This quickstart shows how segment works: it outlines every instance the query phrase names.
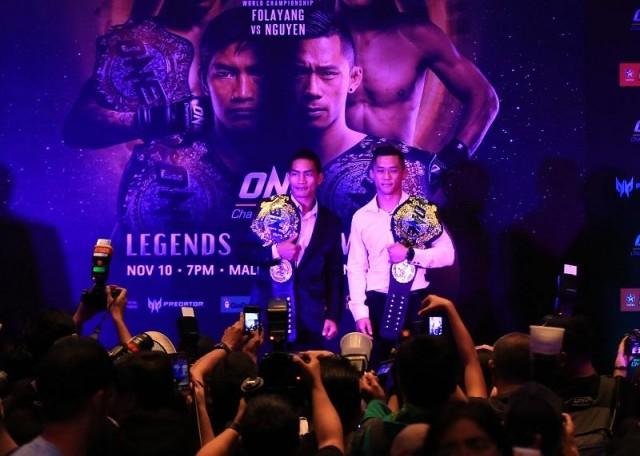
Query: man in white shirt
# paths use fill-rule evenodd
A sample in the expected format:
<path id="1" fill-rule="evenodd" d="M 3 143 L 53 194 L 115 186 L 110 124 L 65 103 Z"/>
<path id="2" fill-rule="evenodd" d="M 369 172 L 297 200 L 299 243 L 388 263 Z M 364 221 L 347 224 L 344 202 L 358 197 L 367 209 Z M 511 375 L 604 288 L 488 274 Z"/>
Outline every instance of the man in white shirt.
<path id="1" fill-rule="evenodd" d="M 407 260 L 417 268 L 416 275 L 412 283 L 406 322 L 416 321 L 421 300 L 427 295 L 426 289 L 430 285 L 425 274 L 427 268 L 438 268 L 453 264 L 455 256 L 453 243 L 446 231 L 431 243 L 431 247 L 424 249 L 408 247 L 399 242 L 395 242 L 391 229 L 392 214 L 398 206 L 408 199 L 409 195 L 402 191 L 402 182 L 406 174 L 403 152 L 391 144 L 387 144 L 374 148 L 370 176 L 376 186 L 376 196 L 354 214 L 351 227 L 347 268 L 350 297 L 349 304 L 358 331 L 377 339 L 389 288 L 391 265 Z M 385 344 L 378 340 L 374 344 L 374 357 L 389 355 L 383 352 L 392 345 L 393 340 Z"/>

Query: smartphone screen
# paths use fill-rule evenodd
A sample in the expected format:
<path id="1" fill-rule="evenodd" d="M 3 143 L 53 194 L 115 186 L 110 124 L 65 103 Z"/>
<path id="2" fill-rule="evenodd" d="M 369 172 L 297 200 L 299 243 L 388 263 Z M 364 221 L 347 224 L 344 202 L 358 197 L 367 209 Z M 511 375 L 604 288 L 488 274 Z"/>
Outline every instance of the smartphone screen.
<path id="1" fill-rule="evenodd" d="M 245 334 L 256 331 L 260 328 L 260 319 L 259 308 L 255 306 L 244 306 L 244 330 Z"/>
<path id="2" fill-rule="evenodd" d="M 379 377 L 388 374 L 393 364 L 393 362 L 384 362 L 386 363 L 381 363 L 376 372 L 376 375 Z"/>
<path id="3" fill-rule="evenodd" d="M 187 357 L 186 353 L 176 353 L 171 355 L 172 364 L 174 379 L 177 385 L 180 390 L 187 390 L 190 386 L 190 381 L 189 366 Z"/>
<path id="4" fill-rule="evenodd" d="M 439 316 L 429 316 L 427 321 L 428 327 L 428 334 L 432 336 L 443 336 L 443 317 Z"/>

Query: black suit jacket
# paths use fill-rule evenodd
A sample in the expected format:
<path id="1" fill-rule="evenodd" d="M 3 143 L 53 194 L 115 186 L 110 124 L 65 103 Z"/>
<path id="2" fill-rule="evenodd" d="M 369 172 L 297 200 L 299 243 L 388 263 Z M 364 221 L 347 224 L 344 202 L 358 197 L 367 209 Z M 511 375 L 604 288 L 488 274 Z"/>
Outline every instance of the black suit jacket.
<path id="1" fill-rule="evenodd" d="M 325 318 L 332 320 L 338 324 L 340 320 L 343 302 L 344 272 L 341 238 L 341 223 L 338 217 L 328 209 L 319 205 L 317 218 L 311 238 L 295 272 L 295 294 L 298 313 L 298 321 L 303 323 L 306 328 L 314 332 L 321 332 Z"/>
<path id="2" fill-rule="evenodd" d="M 341 236 L 341 223 L 338 217 L 328 209 L 319 205 L 317 217 L 309 243 L 294 273 L 294 285 L 297 316 L 297 325 L 303 325 L 306 331 L 318 334 L 322 331 L 323 324 L 325 319 L 333 320 L 337 325 L 340 321 L 343 302 L 344 285 L 343 258 Z M 258 302 L 264 308 L 271 296 L 271 285 L 268 269 L 268 264 L 273 262 L 271 255 L 271 248 L 262 248 L 261 260 L 263 273 L 259 291 Z"/>

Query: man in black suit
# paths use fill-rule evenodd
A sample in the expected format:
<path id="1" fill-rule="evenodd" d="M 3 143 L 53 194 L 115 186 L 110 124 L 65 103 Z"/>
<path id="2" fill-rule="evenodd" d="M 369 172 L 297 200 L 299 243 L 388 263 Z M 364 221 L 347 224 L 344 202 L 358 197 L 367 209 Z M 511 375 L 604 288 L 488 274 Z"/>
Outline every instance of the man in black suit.
<path id="1" fill-rule="evenodd" d="M 326 208 L 318 204 L 316 192 L 323 178 L 319 157 L 311 151 L 301 150 L 292 156 L 289 162 L 288 174 L 292 202 L 299 210 L 301 223 L 299 235 L 271 246 L 271 259 L 275 261 L 282 259 L 289 261 L 294 268 L 294 292 L 295 296 L 297 340 L 289 345 L 290 349 L 322 348 L 327 340 L 334 338 L 338 331 L 337 325 L 340 320 L 343 295 L 343 258 L 341 244 L 341 224 L 337 216 Z M 261 293 L 263 296 L 270 291 Z"/>

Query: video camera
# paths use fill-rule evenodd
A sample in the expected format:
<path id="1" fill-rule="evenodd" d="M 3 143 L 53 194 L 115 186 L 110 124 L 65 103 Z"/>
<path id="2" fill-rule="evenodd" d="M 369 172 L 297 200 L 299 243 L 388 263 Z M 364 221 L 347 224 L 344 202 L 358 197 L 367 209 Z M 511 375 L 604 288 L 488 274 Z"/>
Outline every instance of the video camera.
<path id="1" fill-rule="evenodd" d="M 190 307 L 181 307 L 181 315 L 177 321 L 177 325 L 179 337 L 179 350 L 186 353 L 190 362 L 194 362 L 198 356 L 198 344 L 200 336 L 194 309 Z"/>
<path id="2" fill-rule="evenodd" d="M 151 337 L 151 336 L 145 333 L 142 333 L 132 338 L 127 344 L 120 344 L 114 347 L 110 350 L 108 352 L 109 357 L 114 361 L 129 353 L 134 353 L 140 351 L 149 351 L 153 348 L 154 342 Z"/>
<path id="3" fill-rule="evenodd" d="M 170 355 L 176 353 L 175 347 L 169 338 L 165 335 L 157 331 L 146 331 L 135 336 L 125 344 L 119 344 L 108 351 L 109 357 L 114 361 L 129 353 L 135 353 L 141 351 L 159 351 Z"/>
<path id="4" fill-rule="evenodd" d="M 110 239 L 98 239 L 93 251 L 91 275 L 94 285 L 89 289 L 83 290 L 81 300 L 87 308 L 94 310 L 105 310 L 107 306 L 106 285 L 108 279 L 110 262 L 112 257 L 113 251 Z M 111 290 L 111 295 L 114 299 L 121 293 L 120 289 L 115 288 Z"/>
<path id="5" fill-rule="evenodd" d="M 285 351 L 287 339 L 289 334 L 289 301 L 282 298 L 273 298 L 268 302 L 267 309 L 267 328 L 268 332 L 267 337 L 272 342 L 275 351 Z"/>
<path id="6" fill-rule="evenodd" d="M 554 311 L 555 315 L 568 317 L 572 316 L 577 302 L 577 292 L 578 278 L 577 280 L 578 269 L 576 265 L 564 264 L 562 273 L 557 276 L 557 292 L 554 304 Z"/>

